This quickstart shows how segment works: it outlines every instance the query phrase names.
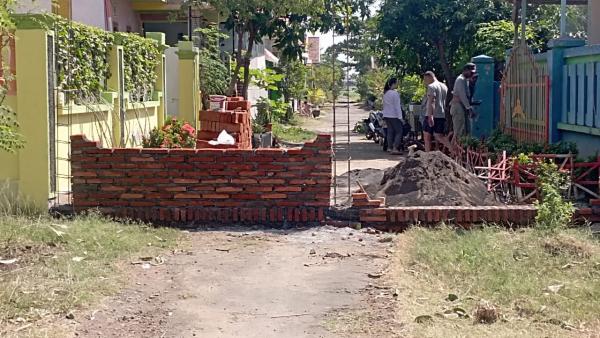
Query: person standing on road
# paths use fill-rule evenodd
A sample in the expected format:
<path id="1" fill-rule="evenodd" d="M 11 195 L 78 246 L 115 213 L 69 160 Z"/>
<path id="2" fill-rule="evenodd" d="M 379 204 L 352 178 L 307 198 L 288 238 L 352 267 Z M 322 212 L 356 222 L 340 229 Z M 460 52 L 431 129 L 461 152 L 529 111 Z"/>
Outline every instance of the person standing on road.
<path id="1" fill-rule="evenodd" d="M 439 81 L 437 79 L 435 75 L 432 71 L 427 71 L 423 76 L 423 81 L 426 87 L 425 116 L 423 123 L 425 150 L 428 152 L 432 150 L 432 138 L 447 147 L 452 153 L 453 149 L 445 133 L 446 117 L 445 108 L 447 93 L 448 89 L 446 85 Z"/>
<path id="2" fill-rule="evenodd" d="M 474 111 L 471 105 L 470 94 L 469 81 L 476 72 L 476 65 L 472 63 L 468 63 L 463 67 L 463 71 L 461 75 L 459 75 L 454 84 L 453 95 L 450 112 L 452 117 L 454 135 L 453 141 L 456 145 L 460 139 L 470 133 L 469 120 L 474 114 Z"/>
<path id="3" fill-rule="evenodd" d="M 387 133 L 386 138 L 389 150 L 391 148 L 391 154 L 396 155 L 401 154 L 401 146 L 403 134 L 403 129 L 402 118 L 403 120 L 402 105 L 400 95 L 396 90 L 398 87 L 398 82 L 397 78 L 391 78 L 385 84 L 383 100 L 383 109 L 382 113 L 387 126 Z"/>

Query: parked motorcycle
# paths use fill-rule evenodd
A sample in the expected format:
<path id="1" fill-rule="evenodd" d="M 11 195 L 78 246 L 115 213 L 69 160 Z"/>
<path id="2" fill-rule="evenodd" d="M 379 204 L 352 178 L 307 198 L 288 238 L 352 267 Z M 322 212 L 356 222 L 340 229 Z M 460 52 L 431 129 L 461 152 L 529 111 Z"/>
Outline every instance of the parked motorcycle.
<path id="1" fill-rule="evenodd" d="M 363 129 L 367 140 L 372 140 L 376 143 L 380 143 L 383 137 L 381 130 L 381 121 L 379 117 L 380 112 L 371 111 L 368 118 L 363 120 Z"/>

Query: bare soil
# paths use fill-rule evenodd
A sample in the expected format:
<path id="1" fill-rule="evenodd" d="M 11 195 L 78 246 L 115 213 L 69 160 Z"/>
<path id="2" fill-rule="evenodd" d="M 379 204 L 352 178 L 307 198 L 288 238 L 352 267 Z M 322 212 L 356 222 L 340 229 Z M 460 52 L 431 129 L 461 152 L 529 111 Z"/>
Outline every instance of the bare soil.
<path id="1" fill-rule="evenodd" d="M 378 186 L 374 184 L 370 184 L 371 191 L 375 197 L 385 197 L 387 206 L 438 206 L 442 205 L 453 206 L 489 206 L 498 204 L 492 195 L 488 193 L 485 185 L 474 175 L 443 153 L 438 151 L 429 153 L 419 152 L 401 159 L 398 165 L 386 170 Z"/>
<path id="2" fill-rule="evenodd" d="M 115 297 L 106 300 L 99 307 L 74 315 L 75 334 L 80 337 L 345 337 L 396 337 L 391 310 L 394 296 L 380 281 L 393 242 L 389 235 L 376 234 L 371 230 L 358 231 L 348 228 L 323 228 L 292 231 L 207 231 L 190 233 L 189 249 L 169 255 L 164 264 L 144 269 L 142 265 L 130 265 L 131 286 Z M 377 326 L 368 325 L 376 320 Z"/>

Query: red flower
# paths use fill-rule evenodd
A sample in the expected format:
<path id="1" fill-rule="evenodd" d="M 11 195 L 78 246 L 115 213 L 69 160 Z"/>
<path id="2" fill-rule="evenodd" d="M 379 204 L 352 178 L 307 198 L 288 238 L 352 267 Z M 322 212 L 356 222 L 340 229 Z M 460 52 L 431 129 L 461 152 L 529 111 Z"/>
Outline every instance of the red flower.
<path id="1" fill-rule="evenodd" d="M 194 135 L 195 133 L 195 129 L 190 125 L 186 123 L 186 124 L 183 125 L 182 130 L 186 132 L 190 135 Z"/>

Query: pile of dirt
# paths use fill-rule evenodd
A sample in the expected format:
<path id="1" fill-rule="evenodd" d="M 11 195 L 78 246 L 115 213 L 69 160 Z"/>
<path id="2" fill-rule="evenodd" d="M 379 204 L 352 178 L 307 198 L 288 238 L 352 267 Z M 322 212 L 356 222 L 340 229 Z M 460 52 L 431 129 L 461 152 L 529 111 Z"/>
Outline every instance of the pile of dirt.
<path id="1" fill-rule="evenodd" d="M 399 164 L 384 171 L 370 169 L 364 173 L 358 172 L 351 173 L 351 178 L 355 178 L 360 182 L 371 197 L 386 197 L 386 206 L 490 206 L 499 204 L 495 199 L 493 195 L 488 193 L 485 184 L 474 175 L 446 155 L 440 152 L 417 152 L 411 156 L 399 159 Z"/>

